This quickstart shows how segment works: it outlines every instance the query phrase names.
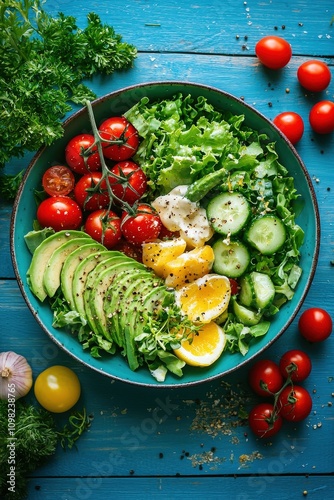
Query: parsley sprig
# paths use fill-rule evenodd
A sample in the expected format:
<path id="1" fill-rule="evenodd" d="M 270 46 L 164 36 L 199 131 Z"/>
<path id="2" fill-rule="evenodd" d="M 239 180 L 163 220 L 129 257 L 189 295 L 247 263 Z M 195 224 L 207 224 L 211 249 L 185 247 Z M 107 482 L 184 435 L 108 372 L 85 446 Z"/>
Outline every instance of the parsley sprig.
<path id="1" fill-rule="evenodd" d="M 0 84 L 0 134 L 1 138 L 0 159 L 0 169 L 13 157 L 21 157 L 28 151 L 35 151 L 44 145 L 49 145 L 56 139 L 63 136 L 62 119 L 67 112 L 71 111 L 73 104 L 82 104 L 97 97 L 83 81 L 98 73 L 108 75 L 118 70 L 129 68 L 136 57 L 136 49 L 133 45 L 123 42 L 121 35 L 117 34 L 111 26 L 103 24 L 96 13 L 88 13 L 86 28 L 81 29 L 77 26 L 75 18 L 61 13 L 55 18 L 49 15 L 43 8 L 44 0 L 29 0 L 19 1 L 7 0 L 0 2 L 0 65 L 1 69 Z"/>

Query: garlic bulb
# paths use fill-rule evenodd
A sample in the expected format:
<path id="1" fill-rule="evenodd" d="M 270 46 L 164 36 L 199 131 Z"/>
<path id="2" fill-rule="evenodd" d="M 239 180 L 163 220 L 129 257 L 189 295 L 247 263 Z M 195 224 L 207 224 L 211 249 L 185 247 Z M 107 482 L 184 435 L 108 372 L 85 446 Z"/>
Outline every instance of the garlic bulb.
<path id="1" fill-rule="evenodd" d="M 32 370 L 26 359 L 22 356 L 15 353 L 15 352 L 10 351 L 0 353 L 0 399 L 6 400 L 12 397 L 18 399 L 26 395 L 32 387 L 33 380 L 32 379 Z"/>

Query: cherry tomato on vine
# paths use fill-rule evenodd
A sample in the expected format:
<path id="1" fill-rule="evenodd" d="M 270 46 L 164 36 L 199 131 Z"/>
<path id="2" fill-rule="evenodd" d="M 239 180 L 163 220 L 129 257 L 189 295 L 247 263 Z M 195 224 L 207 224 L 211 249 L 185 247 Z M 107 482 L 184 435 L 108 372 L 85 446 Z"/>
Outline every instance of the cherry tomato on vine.
<path id="1" fill-rule="evenodd" d="M 67 411 L 75 405 L 79 398 L 81 393 L 81 388 L 79 380 L 76 374 L 70 369 L 64 366 L 59 365 L 55 365 L 41 372 L 36 379 L 34 386 L 34 391 L 37 401 L 47 410 L 54 413 L 59 413 Z"/>
<path id="2" fill-rule="evenodd" d="M 280 37 L 276 36 L 266 36 L 258 41 L 255 47 L 255 52 L 258 58 L 263 65 L 271 69 L 280 69 L 287 65 L 290 60 L 292 55 L 292 51 L 291 46 L 286 40 Z"/>
<path id="3" fill-rule="evenodd" d="M 88 234 L 95 240 L 103 244 L 108 249 L 114 248 L 120 240 L 122 235 L 121 230 L 121 221 L 117 214 L 112 211 L 102 209 L 93 212 L 88 215 L 84 227 L 84 231 Z"/>
<path id="4" fill-rule="evenodd" d="M 115 174 L 116 177 L 110 176 L 111 189 L 116 197 L 130 205 L 132 205 L 143 196 L 147 187 L 147 179 L 145 174 L 141 168 L 135 163 L 131 161 L 124 161 L 116 164 L 110 170 L 111 174 Z"/>
<path id="5" fill-rule="evenodd" d="M 289 111 L 287 112 L 283 112 L 278 115 L 274 118 L 273 122 L 287 138 L 292 144 L 296 144 L 302 137 L 304 132 L 304 124 L 303 120 L 300 115 L 294 112 Z"/>
<path id="6" fill-rule="evenodd" d="M 146 204 L 139 204 L 134 214 L 129 214 L 128 212 L 124 211 L 121 218 L 121 227 L 123 235 L 131 244 L 139 245 L 146 241 L 156 239 L 159 235 L 162 225 L 160 218 L 153 208 Z"/>
<path id="7" fill-rule="evenodd" d="M 249 383 L 254 392 L 259 395 L 265 397 L 270 395 L 279 391 L 283 385 L 284 381 L 280 370 L 278 365 L 274 362 L 266 359 L 257 361 L 251 368 L 249 372 Z"/>
<path id="8" fill-rule="evenodd" d="M 303 420 L 310 414 L 312 407 L 312 399 L 308 391 L 303 387 L 296 385 L 289 385 L 285 387 L 279 396 L 277 405 L 279 414 L 286 420 L 295 422 Z"/>
<path id="9" fill-rule="evenodd" d="M 309 121 L 312 128 L 316 133 L 321 134 L 326 134 L 331 133 L 334 129 L 334 102 L 328 100 L 324 100 L 315 104 L 311 109 L 309 116 Z"/>
<path id="10" fill-rule="evenodd" d="M 255 435 L 261 438 L 267 438 L 273 436 L 278 433 L 282 426 L 283 421 L 281 416 L 276 412 L 274 406 L 270 403 L 262 403 L 257 405 L 250 411 L 248 420 L 250 428 Z"/>
<path id="11" fill-rule="evenodd" d="M 102 172 L 93 172 L 84 175 L 79 179 L 75 186 L 74 191 L 74 195 L 75 199 L 82 209 L 89 211 L 92 211 L 108 207 L 110 200 L 108 193 L 105 179 L 101 181 L 102 177 Z M 97 185 L 101 182 L 101 183 L 98 188 L 97 189 Z M 96 191 L 92 192 L 95 187 Z"/>
<path id="12" fill-rule="evenodd" d="M 68 196 L 53 196 L 42 201 L 38 207 L 37 212 L 37 220 L 42 227 L 52 227 L 56 232 L 62 230 L 74 230 L 80 227 L 82 220 L 82 211 L 78 204 Z"/>
<path id="13" fill-rule="evenodd" d="M 327 64 L 321 61 L 317 60 L 309 60 L 300 65 L 297 71 L 297 77 L 301 85 L 307 90 L 314 92 L 321 92 L 327 88 L 331 80 L 331 72 Z"/>
<path id="14" fill-rule="evenodd" d="M 101 170 L 101 160 L 97 148 L 94 144 L 95 140 L 93 135 L 89 134 L 81 134 L 72 138 L 67 145 L 65 149 L 65 157 L 67 165 L 75 172 L 82 175 L 87 173 Z"/>
<path id="15" fill-rule="evenodd" d="M 43 175 L 42 180 L 42 185 L 44 190 L 47 194 L 51 196 L 60 195 L 67 195 L 73 190 L 75 182 L 74 176 L 72 172 L 68 167 L 60 165 L 56 165 L 47 169 Z"/>
<path id="16" fill-rule="evenodd" d="M 279 365 L 280 370 L 282 374 L 285 379 L 289 377 L 294 382 L 300 382 L 304 380 L 308 377 L 311 372 L 312 368 L 312 363 L 310 358 L 306 352 L 300 350 L 294 349 L 295 350 L 290 350 L 283 354 L 280 360 Z"/>
<path id="17" fill-rule="evenodd" d="M 333 326 L 332 318 L 327 311 L 321 308 L 309 308 L 302 313 L 299 319 L 298 326 L 300 332 L 303 337 L 307 340 L 311 342 L 319 342 L 323 341 L 328 338 L 331 334 Z"/>
<path id="18" fill-rule="evenodd" d="M 105 157 L 114 161 L 120 161 L 127 160 L 135 154 L 138 148 L 139 142 L 139 138 L 138 133 L 134 126 L 124 117 L 112 117 L 105 120 L 99 127 L 99 131 L 101 138 L 107 141 L 119 141 L 119 144 L 114 144 L 102 143 L 103 153 Z"/>

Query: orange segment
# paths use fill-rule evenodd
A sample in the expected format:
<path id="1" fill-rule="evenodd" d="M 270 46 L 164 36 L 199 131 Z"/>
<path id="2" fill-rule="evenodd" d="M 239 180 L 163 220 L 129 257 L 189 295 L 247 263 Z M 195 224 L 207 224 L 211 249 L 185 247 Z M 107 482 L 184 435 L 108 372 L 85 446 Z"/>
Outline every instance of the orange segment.
<path id="1" fill-rule="evenodd" d="M 158 240 L 142 244 L 142 259 L 144 264 L 148 267 L 154 270 L 157 275 L 161 277 L 165 277 L 165 267 L 167 263 L 175 259 L 185 251 L 186 247 L 186 242 L 181 238 L 177 238 L 169 240 L 164 241 L 162 240 Z"/>
<path id="2" fill-rule="evenodd" d="M 214 253 L 211 246 L 205 244 L 204 246 L 196 248 L 188 252 L 183 253 L 173 260 L 166 263 L 164 274 L 166 286 L 176 288 L 191 282 L 209 273 L 212 267 L 214 260 Z"/>
<path id="3" fill-rule="evenodd" d="M 227 308 L 230 300 L 231 292 L 230 282 L 228 278 L 224 276 L 213 274 L 208 274 L 192 282 L 179 289 L 175 293 L 176 301 L 184 314 L 188 316 L 191 321 L 195 323 L 208 323 L 222 314 Z"/>
<path id="4" fill-rule="evenodd" d="M 224 349 L 226 342 L 225 334 L 222 328 L 214 322 L 209 322 L 211 323 L 204 324 L 194 337 L 191 343 L 187 340 L 182 341 L 181 347 L 174 350 L 175 355 L 188 364 L 194 366 L 204 367 L 213 364 L 221 355 Z"/>

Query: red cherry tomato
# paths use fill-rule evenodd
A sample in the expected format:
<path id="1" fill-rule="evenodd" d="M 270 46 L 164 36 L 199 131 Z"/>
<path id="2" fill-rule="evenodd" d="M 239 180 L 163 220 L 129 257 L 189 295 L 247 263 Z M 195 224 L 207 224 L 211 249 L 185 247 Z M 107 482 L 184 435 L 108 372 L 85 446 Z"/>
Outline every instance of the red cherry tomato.
<path id="1" fill-rule="evenodd" d="M 272 436 L 278 433 L 282 426 L 283 421 L 281 416 L 276 412 L 273 405 L 269 403 L 262 403 L 257 405 L 250 411 L 248 421 L 251 429 L 255 435 L 261 438 L 267 438 Z"/>
<path id="2" fill-rule="evenodd" d="M 334 129 L 334 102 L 328 100 L 324 100 L 315 104 L 311 109 L 309 116 L 309 121 L 312 128 L 316 133 L 321 134 L 326 134 L 331 133 Z"/>
<path id="3" fill-rule="evenodd" d="M 141 245 L 134 245 L 129 242 L 123 238 L 120 239 L 120 240 L 114 248 L 114 250 L 117 250 L 134 259 L 142 263 L 142 249 Z"/>
<path id="4" fill-rule="evenodd" d="M 157 239 L 161 230 L 162 224 L 159 215 L 155 212 L 153 208 L 146 204 L 139 204 L 134 215 L 130 215 L 128 212 L 124 211 L 121 218 L 121 226 L 123 235 L 131 244 L 139 245 L 146 241 Z"/>
<path id="5" fill-rule="evenodd" d="M 101 170 L 101 160 L 97 148 L 94 144 L 95 140 L 93 135 L 89 134 L 81 134 L 72 138 L 67 145 L 65 149 L 65 157 L 67 165 L 75 172 L 82 175 L 87 173 Z"/>
<path id="6" fill-rule="evenodd" d="M 37 210 L 37 217 L 39 224 L 43 227 L 52 227 L 56 232 L 62 230 L 74 230 L 80 227 L 82 220 L 82 211 L 77 203 L 69 197 L 65 196 L 53 196 L 42 201 Z"/>
<path id="7" fill-rule="evenodd" d="M 164 225 L 162 225 L 161 230 L 158 237 L 161 240 L 168 240 L 176 238 L 178 238 L 180 235 L 179 231 L 171 231 L 167 229 Z"/>
<path id="8" fill-rule="evenodd" d="M 230 285 L 231 289 L 231 295 L 236 295 L 238 294 L 240 290 L 240 286 L 238 282 L 234 279 L 233 278 L 229 278 Z"/>
<path id="9" fill-rule="evenodd" d="M 257 42 L 255 48 L 255 52 L 258 58 L 263 65 L 271 69 L 280 69 L 287 65 L 290 60 L 292 55 L 292 51 L 291 46 L 287 41 L 280 37 L 276 36 L 266 36 Z"/>
<path id="10" fill-rule="evenodd" d="M 312 399 L 308 391 L 303 387 L 295 385 L 294 386 L 288 385 L 281 393 L 278 399 L 278 409 L 279 413 L 285 420 L 297 422 L 303 420 L 310 414 L 312 407 Z"/>
<path id="11" fill-rule="evenodd" d="M 249 383 L 254 392 L 261 396 L 267 397 L 268 396 L 279 391 L 283 385 L 284 380 L 278 365 L 270 360 L 259 360 L 252 366 L 249 372 Z"/>
<path id="12" fill-rule="evenodd" d="M 125 161 L 117 163 L 110 171 L 111 173 L 118 177 L 110 176 L 110 182 L 112 191 L 117 198 L 131 205 L 141 198 L 145 192 L 147 187 L 147 179 L 145 174 L 141 168 L 135 163 L 131 161 Z"/>
<path id="13" fill-rule="evenodd" d="M 303 120 L 300 115 L 294 112 L 285 112 L 281 113 L 274 118 L 273 122 L 287 138 L 292 144 L 295 144 L 302 138 L 304 130 L 304 124 Z"/>
<path id="14" fill-rule="evenodd" d="M 333 326 L 332 318 L 327 311 L 321 308 L 309 308 L 302 313 L 299 319 L 298 326 L 300 332 L 303 337 L 307 340 L 311 342 L 319 342 L 323 341 L 328 338 L 331 334 Z"/>
<path id="15" fill-rule="evenodd" d="M 303 351 L 295 349 L 296 350 L 290 350 L 283 354 L 280 360 L 279 365 L 280 370 L 284 378 L 288 378 L 290 375 L 290 379 L 294 382 L 300 382 L 304 380 L 308 377 L 311 372 L 312 368 L 312 363 L 310 358 L 307 353 Z"/>
<path id="16" fill-rule="evenodd" d="M 102 209 L 93 212 L 88 216 L 84 226 L 84 231 L 88 234 L 95 240 L 103 244 L 108 249 L 113 249 L 117 245 L 121 238 L 121 222 L 117 214 L 112 211 Z"/>
<path id="17" fill-rule="evenodd" d="M 106 181 L 103 179 L 96 192 L 92 193 L 91 189 L 93 189 L 98 185 L 102 178 L 102 172 L 93 172 L 83 175 L 79 180 L 75 186 L 74 191 L 74 195 L 77 202 L 83 209 L 88 211 L 92 211 L 108 207 L 110 200 L 107 189 Z"/>
<path id="18" fill-rule="evenodd" d="M 121 161 L 126 160 L 133 156 L 136 152 L 139 144 L 139 140 L 138 133 L 134 126 L 124 117 L 111 117 L 106 120 L 100 125 L 99 130 L 101 138 L 107 141 L 119 141 L 119 144 L 114 144 L 102 143 L 103 153 L 106 158 L 116 161 Z"/>
<path id="19" fill-rule="evenodd" d="M 71 170 L 65 166 L 60 165 L 56 165 L 47 169 L 44 174 L 42 178 L 42 185 L 44 190 L 47 194 L 51 196 L 60 195 L 64 196 L 69 194 L 73 189 L 75 183 L 75 179 L 73 174 Z"/>
<path id="20" fill-rule="evenodd" d="M 331 80 L 331 73 L 329 68 L 326 63 L 318 60 L 309 60 L 300 65 L 297 71 L 297 77 L 301 85 L 306 89 L 313 92 L 321 92 L 327 88 Z"/>

